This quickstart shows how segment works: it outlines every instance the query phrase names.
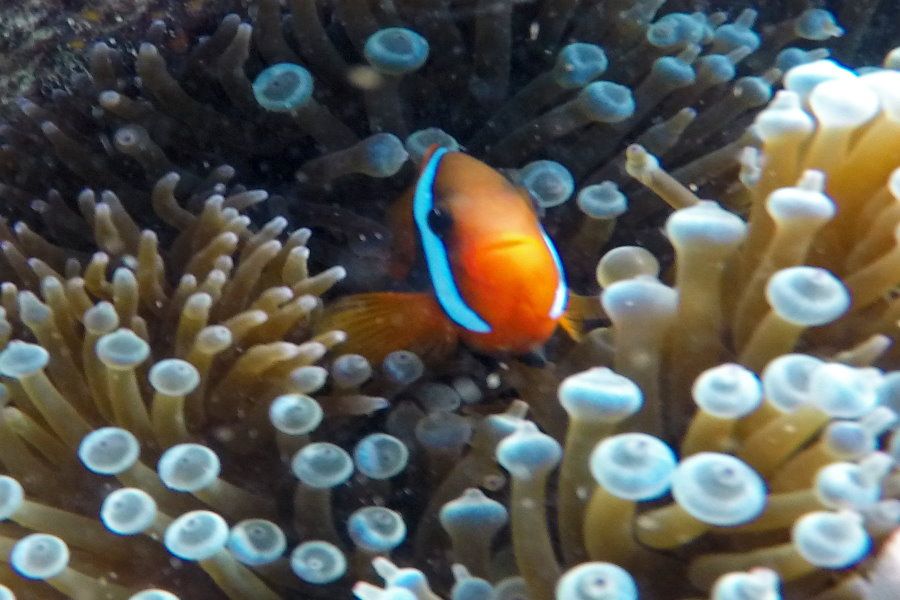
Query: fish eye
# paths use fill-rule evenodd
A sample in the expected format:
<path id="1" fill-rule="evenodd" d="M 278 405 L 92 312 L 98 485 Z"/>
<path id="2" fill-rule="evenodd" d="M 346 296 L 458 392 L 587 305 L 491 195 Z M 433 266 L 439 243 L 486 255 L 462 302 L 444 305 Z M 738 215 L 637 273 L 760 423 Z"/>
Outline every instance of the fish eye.
<path id="1" fill-rule="evenodd" d="M 428 214 L 427 220 L 429 228 L 439 237 L 447 233 L 452 226 L 452 217 L 445 211 L 438 207 L 434 207 Z"/>

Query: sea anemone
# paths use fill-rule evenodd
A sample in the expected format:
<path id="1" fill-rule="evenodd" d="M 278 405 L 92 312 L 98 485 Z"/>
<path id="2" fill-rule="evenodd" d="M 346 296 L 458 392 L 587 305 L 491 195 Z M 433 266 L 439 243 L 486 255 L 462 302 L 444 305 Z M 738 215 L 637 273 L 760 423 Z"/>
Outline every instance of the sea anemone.
<path id="1" fill-rule="evenodd" d="M 229 15 L 187 52 L 167 48 L 167 24 L 156 22 L 133 56 L 101 42 L 88 52 L 89 74 L 75 79 L 67 92 L 19 102 L 20 113 L 0 130 L 0 191 L 2 195 L 0 318 L 0 517 L 0 592 L 32 598 L 416 598 L 672 598 L 707 593 L 711 598 L 862 597 L 864 589 L 890 590 L 898 500 L 895 386 L 897 308 L 900 81 L 890 54 L 884 67 L 855 72 L 825 58 L 827 50 L 787 47 L 796 40 L 819 42 L 844 33 L 828 11 L 812 8 L 756 34 L 756 13 L 662 12 L 664 1 L 502 3 L 482 2 L 367 3 L 260 0 L 246 16 Z M 346 334 L 312 327 L 329 294 L 386 283 L 384 209 L 413 178 L 412 167 L 431 143 L 467 150 L 491 163 L 532 194 L 590 314 L 579 342 L 552 339 L 545 367 L 476 358 L 464 348 L 438 365 L 399 349 L 379 363 L 341 350 Z"/>
<path id="2" fill-rule="evenodd" d="M 286 221 L 275 219 L 253 233 L 238 208 L 249 192 L 228 193 L 223 184 L 197 200 L 204 207 L 197 217 L 180 207 L 172 192 L 179 177 L 163 177 L 153 192 L 161 216 L 179 214 L 181 229 L 164 250 L 152 230 L 140 230 L 109 191 L 99 203 L 88 191 L 79 197 L 85 231 L 93 231 L 98 250 L 83 263 L 21 225 L 8 232 L 2 248 L 11 271 L 3 285 L 4 348 L 0 360 L 4 383 L 3 443 L 8 485 L 6 519 L 25 529 L 51 518 L 41 529 L 59 536 L 27 548 L 89 548 L 92 555 L 67 567 L 70 579 L 23 570 L 30 551 L 17 543 L 9 559 L 13 568 L 30 579 L 46 580 L 70 597 L 88 597 L 88 579 L 98 594 L 123 595 L 130 585 L 135 592 L 147 581 L 124 574 L 118 582 L 95 582 L 92 576 L 127 558 L 106 554 L 119 543 L 79 515 L 100 497 L 104 506 L 96 512 L 111 533 L 131 535 L 165 530 L 166 548 L 180 557 L 203 562 L 224 551 L 229 530 L 219 514 L 204 512 L 202 528 L 210 528 L 210 557 L 197 558 L 192 550 L 178 551 L 179 523 L 192 528 L 199 520 L 178 515 L 191 507 L 209 506 L 233 520 L 277 516 L 275 495 L 233 484 L 236 464 L 222 466 L 219 453 L 235 452 L 254 460 L 247 473 L 282 465 L 274 445 L 279 433 L 295 444 L 322 419 L 322 408 L 308 395 L 319 388 L 305 375 L 344 335 L 338 331 L 312 338 L 307 324 L 323 293 L 344 276 L 341 267 L 312 276 L 307 268 L 309 230 L 299 229 L 285 236 Z M 240 564 L 268 563 L 280 557 L 283 549 L 267 559 L 245 557 L 266 526 L 233 524 L 230 551 L 206 571 L 227 590 L 254 590 L 278 597 Z M 270 409 L 275 424 L 294 419 L 277 432 L 267 424 Z M 334 415 L 364 406 L 348 400 Z M 13 526 L 5 533 L 12 544 L 18 536 Z M 141 554 L 146 541 L 137 541 L 131 551 Z M 103 482 L 113 476 L 126 488 Z M 313 423 L 304 429 L 297 421 L 305 419 Z M 59 503 L 76 512 L 51 508 Z M 199 434 L 211 446 L 195 443 Z M 272 522 L 274 535 L 284 536 Z"/>

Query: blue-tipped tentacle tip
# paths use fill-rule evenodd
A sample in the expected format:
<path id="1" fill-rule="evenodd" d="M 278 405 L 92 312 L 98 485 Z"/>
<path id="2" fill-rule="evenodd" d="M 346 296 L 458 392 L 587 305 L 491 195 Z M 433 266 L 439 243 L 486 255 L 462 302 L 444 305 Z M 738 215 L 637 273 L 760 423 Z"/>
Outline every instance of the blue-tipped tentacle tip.
<path id="1" fill-rule="evenodd" d="M 750 9 L 745 9 L 734 22 L 721 25 L 713 32 L 713 43 L 717 52 L 727 52 L 743 46 L 755 51 L 761 44 L 761 37 L 752 29 L 757 16 L 757 11 Z"/>
<path id="2" fill-rule="evenodd" d="M 203 445 L 192 443 L 174 445 L 163 453 L 158 462 L 157 471 L 161 480 L 168 488 L 182 492 L 193 492 L 201 490 L 213 484 L 217 479 L 221 469 L 221 463 L 215 452 Z"/>
<path id="3" fill-rule="evenodd" d="M 353 461 L 348 453 L 336 445 L 325 442 L 318 442 L 307 445 L 296 453 L 292 460 L 291 466 L 293 474 L 304 484 L 316 488 L 331 488 L 346 482 L 353 473 Z"/>
<path id="4" fill-rule="evenodd" d="M 836 212 L 837 208 L 834 202 L 824 192 L 825 181 L 823 172 L 808 169 L 803 175 L 797 186 L 780 188 L 771 193 L 766 201 L 766 211 L 779 223 L 785 222 L 789 223 L 794 222 L 813 225 L 823 224 L 832 218 Z"/>
<path id="5" fill-rule="evenodd" d="M 643 433 L 627 433 L 613 436 L 601 442 L 593 451 L 590 457 L 590 470 L 597 483 L 611 494 L 620 498 L 637 501 L 653 500 L 665 494 L 671 485 L 671 477 L 677 465 L 677 459 L 669 445 L 657 438 Z"/>
<path id="6" fill-rule="evenodd" d="M 22 505 L 24 501 L 24 490 L 21 484 L 15 478 L 4 475 L 0 477 L 0 521 L 8 519 L 16 513 Z"/>
<path id="7" fill-rule="evenodd" d="M 792 538 L 795 548 L 804 559 L 814 566 L 830 569 L 843 569 L 857 563 L 868 554 L 871 547 L 871 540 L 863 525 L 861 515 L 853 511 L 829 512 L 820 511 L 808 513 L 796 521 L 792 529 Z"/>
<path id="8" fill-rule="evenodd" d="M 495 440 L 496 443 L 517 431 L 520 426 L 527 421 L 524 420 L 528 410 L 528 405 L 524 402 L 520 401 L 516 401 L 508 407 L 507 411 L 503 413 L 495 414 L 490 415 L 482 421 L 479 428 L 491 439 Z"/>
<path id="9" fill-rule="evenodd" d="M 615 283 L 637 278 L 645 278 L 651 281 L 658 278 L 660 271 L 659 262 L 651 252 L 640 246 L 620 246 L 609 251 L 601 257 L 596 270 L 597 280 L 601 287 L 606 288 Z"/>
<path id="10" fill-rule="evenodd" d="M 383 178 L 392 176 L 400 170 L 410 157 L 403 143 L 396 135 L 388 133 L 377 133 L 362 141 L 365 159 L 365 173 L 371 176 Z"/>
<path id="11" fill-rule="evenodd" d="M 821 268 L 805 266 L 797 266 L 780 270 L 771 277 L 766 287 L 766 296 L 769 303 L 779 316 L 788 322 L 803 327 L 819 326 L 832 322 L 840 317 L 849 309 L 851 301 L 850 294 L 842 282 L 828 271 Z"/>
<path id="12" fill-rule="evenodd" d="M 204 510 L 198 510 L 183 514 L 172 522 L 166 529 L 163 540 L 167 550 L 174 555 L 185 560 L 198 561 L 210 558 L 225 548 L 229 534 L 229 528 L 224 519 L 216 513 Z"/>
<path id="13" fill-rule="evenodd" d="M 875 438 L 879 437 L 886 432 L 897 429 L 896 425 L 900 422 L 900 418 L 894 408 L 879 405 L 859 420 L 859 424 L 865 429 L 868 434 Z M 883 400 L 883 397 L 879 395 L 879 401 Z M 883 384 L 879 389 L 883 389 Z"/>
<path id="14" fill-rule="evenodd" d="M 455 563 L 451 567 L 454 579 L 454 584 L 450 596 L 450 600 L 496 600 L 494 593 L 494 587 L 489 581 L 473 575 L 470 572 L 463 564 Z"/>
<path id="15" fill-rule="evenodd" d="M 563 165 L 557 162 L 548 160 L 538 160 L 528 164 L 518 171 L 516 178 L 531 194 L 541 208 L 550 208 L 564 203 L 573 195 L 575 187 L 575 181 L 570 171 Z"/>
<path id="16" fill-rule="evenodd" d="M 330 370 L 334 384 L 338 387 L 343 388 L 352 388 L 360 385 L 369 379 L 372 374 L 372 369 L 370 363 L 364 356 L 357 354 L 342 354 L 335 359 Z"/>
<path id="17" fill-rule="evenodd" d="M 95 350 L 98 357 L 108 368 L 117 369 L 128 369 L 137 366 L 150 356 L 150 346 L 146 341 L 130 329 L 120 328 L 114 332 L 101 336 L 96 344 Z"/>
<path id="18" fill-rule="evenodd" d="M 605 264 L 603 270 L 598 270 L 598 279 L 602 279 L 607 285 L 601 295 L 602 306 L 614 323 L 631 325 L 643 322 L 648 318 L 667 318 L 674 315 L 678 306 L 678 292 L 662 283 L 653 275 L 646 273 L 639 273 L 631 277 L 617 278 L 621 273 L 615 273 L 612 268 L 607 269 Z M 638 269 L 655 269 L 658 265 L 647 263 L 646 264 L 631 265 Z M 614 268 L 618 265 L 608 265 Z"/>
<path id="19" fill-rule="evenodd" d="M 619 189 L 616 183 L 609 181 L 587 186 L 581 189 L 576 198 L 576 202 L 580 210 L 588 216 L 597 219 L 613 219 L 625 213 L 628 207 L 627 197 Z"/>
<path id="20" fill-rule="evenodd" d="M 545 474 L 554 468 L 562 458 L 562 448 L 556 440 L 538 430 L 536 425 L 530 422 L 524 422 L 513 434 L 503 439 L 498 445 L 496 451 L 496 457 L 498 461 L 513 477 L 525 480 Z"/>
<path id="21" fill-rule="evenodd" d="M 823 48 L 810 50 L 794 47 L 786 47 L 780 51 L 776 57 L 775 63 L 775 67 L 784 72 L 786 72 L 796 67 L 813 61 L 827 58 L 830 54 L 828 50 Z"/>
<path id="22" fill-rule="evenodd" d="M 815 369 L 824 364 L 822 360 L 806 354 L 787 354 L 776 358 L 766 365 L 761 377 L 764 394 L 768 402 L 783 412 L 790 412 L 810 402 L 809 385 L 811 375 Z"/>
<path id="23" fill-rule="evenodd" d="M 560 87 L 571 89 L 583 87 L 606 71 L 608 64 L 607 56 L 601 47 L 594 44 L 576 42 L 564 46 L 559 52 L 553 71 L 554 80 Z"/>
<path id="24" fill-rule="evenodd" d="M 694 205 L 673 212 L 666 222 L 665 230 L 668 237 L 676 248 L 693 244 L 700 244 L 716 247 L 728 247 L 739 243 L 745 238 L 747 226 L 743 219 L 720 207 L 717 202 L 707 201 L 702 201 Z"/>
<path id="25" fill-rule="evenodd" d="M 411 159 L 414 163 L 419 164 L 427 151 L 432 145 L 436 145 L 442 148 L 446 148 L 450 151 L 458 151 L 461 147 L 457 140 L 452 136 L 443 130 L 438 128 L 432 127 L 418 130 L 409 135 L 405 141 L 404 145 Z"/>
<path id="26" fill-rule="evenodd" d="M 824 59 L 802 64 L 791 69 L 784 75 L 783 82 L 784 88 L 797 94 L 802 101 L 806 100 L 814 88 L 820 83 L 834 79 L 852 79 L 857 77 L 856 72 L 841 66 L 831 59 Z"/>
<path id="27" fill-rule="evenodd" d="M 720 54 L 712 54 L 701 56 L 697 62 L 697 70 L 698 74 L 702 73 L 707 82 L 712 85 L 724 83 L 731 80 L 735 77 L 736 71 L 735 62 L 728 55 Z"/>
<path id="28" fill-rule="evenodd" d="M 695 401 L 702 410 L 716 417 L 724 419 L 735 419 L 749 414 L 759 406 L 762 398 L 762 385 L 756 374 L 742 366 L 732 363 L 728 363 L 707 370 L 700 374 L 695 381 L 692 392 Z"/>
<path id="29" fill-rule="evenodd" d="M 503 504 L 487 497 L 482 491 L 476 488 L 468 488 L 461 496 L 444 504 L 440 511 L 439 518 L 442 525 L 446 530 L 451 531 L 458 528 L 476 528 L 488 531 L 497 531 L 508 522 L 508 511 Z"/>
<path id="30" fill-rule="evenodd" d="M 847 462 L 834 462 L 820 469 L 816 475 L 815 488 L 816 495 L 822 504 L 828 508 L 837 509 L 850 509 L 861 510 L 871 507 L 879 500 L 882 490 L 880 478 L 867 476 L 864 469 L 858 464 Z"/>
<path id="31" fill-rule="evenodd" d="M 318 427 L 324 416 L 323 410 L 317 401 L 311 397 L 303 394 L 284 394 L 275 398 L 269 408 L 269 418 L 275 429 L 285 434 L 297 436 L 308 434 Z"/>
<path id="32" fill-rule="evenodd" d="M 253 82 L 253 89 L 254 95 L 259 105 L 266 110 L 274 112 L 291 112 L 306 106 L 312 98 L 314 87 L 312 75 L 305 67 L 292 63 L 278 63 L 267 68 L 260 73 Z"/>
<path id="33" fill-rule="evenodd" d="M 328 371 L 323 367 L 316 365 L 306 365 L 298 368 L 291 372 L 289 376 L 292 386 L 298 393 L 305 394 L 311 394 L 320 390 L 326 384 L 328 377 Z"/>
<path id="34" fill-rule="evenodd" d="M 413 592 L 417 598 L 430 598 L 434 596 L 429 587 L 427 578 L 422 571 L 412 568 L 400 568 L 389 559 L 379 555 L 372 560 L 372 566 L 378 575 L 384 579 L 388 591 L 396 589 L 404 589 Z"/>
<path id="35" fill-rule="evenodd" d="M 416 439 L 425 447 L 431 449 L 457 449 L 462 447 L 471 439 L 472 427 L 470 420 L 460 415 L 451 412 L 435 411 L 427 415 L 416 424 L 415 431 Z"/>
<path id="36" fill-rule="evenodd" d="M 248 519 L 235 524 L 230 531 L 227 543 L 227 548 L 241 563 L 252 566 L 262 565 L 272 563 L 283 555 L 287 546 L 286 536 L 278 525 L 265 519 Z"/>
<path id="37" fill-rule="evenodd" d="M 366 59 L 377 71 L 392 75 L 402 75 L 417 70 L 427 61 L 429 53 L 429 44 L 423 36 L 407 28 L 391 27 L 377 31 L 368 38 L 364 46 L 363 52 Z"/>
<path id="38" fill-rule="evenodd" d="M 831 455 L 841 459 L 854 459 L 865 455 L 875 450 L 877 438 L 857 421 L 833 421 L 826 428 L 822 436 L 822 440 Z"/>
<path id="39" fill-rule="evenodd" d="M 878 390 L 884 375 L 877 369 L 853 367 L 839 363 L 826 363 L 819 366 L 809 375 L 809 397 L 813 403 L 832 417 L 847 419 L 860 418 L 874 409 L 878 402 Z"/>
<path id="40" fill-rule="evenodd" d="M 679 506 L 699 521 L 718 526 L 734 526 L 754 520 L 762 511 L 766 502 L 766 488 L 764 480 L 744 462 L 731 455 L 715 453 L 699 453 L 682 460 L 672 477 L 672 494 Z"/>
<path id="41" fill-rule="evenodd" d="M 610 600 L 638 600 L 637 586 L 632 576 L 619 566 L 610 563 L 596 562 L 590 562 L 581 564 L 569 570 L 561 577 L 556 586 L 555 595 L 556 600 L 591 600 L 595 599 Z"/>
<path id="42" fill-rule="evenodd" d="M 817 41 L 822 41 L 843 35 L 844 31 L 837 23 L 833 15 L 830 11 L 823 9 L 811 8 L 803 12 L 795 21 L 794 29 L 796 34 L 803 39 Z"/>
<path id="43" fill-rule="evenodd" d="M 689 86 L 696 80 L 696 73 L 694 68 L 691 63 L 678 56 L 665 56 L 655 60 L 651 68 L 652 76 L 658 80 L 667 88 L 672 90 Z"/>
<path id="44" fill-rule="evenodd" d="M 400 473 L 406 468 L 409 457 L 409 450 L 401 440 L 393 436 L 383 433 L 374 433 L 365 437 L 357 443 L 353 455 L 357 470 L 371 479 L 388 479 Z"/>
<path id="45" fill-rule="evenodd" d="M 663 49 L 678 49 L 690 44 L 697 44 L 702 42 L 707 32 L 707 26 L 705 17 L 698 17 L 692 14 L 680 13 L 670 13 L 659 18 L 647 28 L 646 37 L 648 43 L 655 47 Z"/>
<path id="46" fill-rule="evenodd" d="M 136 488 L 121 488 L 109 494 L 104 500 L 101 506 L 100 515 L 101 520 L 110 531 L 119 535 L 135 535 L 141 533 L 147 529 L 155 522 L 157 514 L 157 506 L 155 501 L 146 491 Z"/>
<path id="47" fill-rule="evenodd" d="M 894 371 L 886 373 L 879 388 L 879 404 L 894 411 L 896 420 L 896 414 L 900 409 L 900 371 Z"/>
<path id="48" fill-rule="evenodd" d="M 70 556 L 69 548 L 63 540 L 56 536 L 40 533 L 34 533 L 21 538 L 13 547 L 9 557 L 9 563 L 20 575 L 28 579 L 45 580 L 58 576 L 67 568 Z"/>
<path id="49" fill-rule="evenodd" d="M 116 475 L 128 469 L 135 464 L 140 454 L 140 445 L 136 437 L 125 429 L 114 427 L 106 427 L 93 431 L 84 437 L 78 448 L 78 455 L 85 467 L 96 473 L 104 475 Z"/>
<path id="50" fill-rule="evenodd" d="M 494 596 L 494 588 L 487 580 L 475 577 L 467 577 L 456 582 L 451 590 L 450 600 L 493 600 Z"/>
<path id="51" fill-rule="evenodd" d="M 385 507 L 375 506 L 367 506 L 354 511 L 347 520 L 347 531 L 356 546 L 365 551 L 378 554 L 389 552 L 401 544 L 406 538 L 407 529 L 404 521 L 400 514 Z"/>
<path id="52" fill-rule="evenodd" d="M 290 565 L 293 572 L 303 581 L 318 585 L 322 585 L 334 582 L 343 577 L 347 569 L 347 561 L 345 555 L 337 546 L 325 541 L 314 540 L 302 543 L 293 550 L 290 556 Z"/>
<path id="53" fill-rule="evenodd" d="M 22 378 L 37 372 L 44 368 L 49 363 L 49 353 L 42 346 L 13 339 L 0 354 L 0 374 L 15 379 Z"/>
<path id="54" fill-rule="evenodd" d="M 425 368 L 423 361 L 416 353 L 406 350 L 398 350 L 388 354 L 385 358 L 382 364 L 382 373 L 391 381 L 400 385 L 406 385 L 415 382 L 424 374 Z"/>
<path id="55" fill-rule="evenodd" d="M 780 581 L 777 573 L 771 569 L 763 568 L 755 568 L 747 572 L 739 572 L 729 573 L 719 578 L 715 583 L 711 592 L 711 600 L 777 600 L 781 598 L 780 591 Z"/>
<path id="56" fill-rule="evenodd" d="M 156 392 L 172 396 L 182 396 L 190 393 L 200 384 L 200 375 L 196 368 L 189 362 L 179 359 L 164 359 L 154 364 L 148 374 L 148 380 Z"/>
<path id="57" fill-rule="evenodd" d="M 364 581 L 359 581 L 354 585 L 353 590 L 354 597 L 358 600 L 418 600 L 419 596 L 412 591 L 404 588 L 394 587 L 382 588 L 368 583 Z"/>
<path id="58" fill-rule="evenodd" d="M 143 590 L 129 597 L 128 600 L 180 600 L 179 597 L 172 593 L 161 589 L 150 589 L 146 590 Z"/>
<path id="59" fill-rule="evenodd" d="M 773 88 L 771 83 L 766 78 L 759 76 L 746 76 L 737 80 L 735 86 L 745 105 L 751 107 L 760 107 L 766 105 L 771 99 L 773 95 Z"/>
<path id="60" fill-rule="evenodd" d="M 434 382 L 428 382 L 418 386 L 413 395 L 421 407 L 428 413 L 452 413 L 460 407 L 461 403 L 461 399 L 459 395 L 453 387 L 446 384 Z"/>
<path id="61" fill-rule="evenodd" d="M 578 106 L 593 120 L 605 123 L 618 123 L 626 120 L 634 115 L 636 105 L 632 92 L 628 87 L 608 81 L 597 81 L 586 86 L 577 97 Z"/>
<path id="62" fill-rule="evenodd" d="M 631 380 L 604 367 L 597 367 L 569 376 L 563 380 L 558 389 L 558 395 L 560 403 L 573 419 L 583 419 L 590 422 L 603 422 L 616 423 L 636 413 L 643 405 L 643 395 L 639 387 Z"/>

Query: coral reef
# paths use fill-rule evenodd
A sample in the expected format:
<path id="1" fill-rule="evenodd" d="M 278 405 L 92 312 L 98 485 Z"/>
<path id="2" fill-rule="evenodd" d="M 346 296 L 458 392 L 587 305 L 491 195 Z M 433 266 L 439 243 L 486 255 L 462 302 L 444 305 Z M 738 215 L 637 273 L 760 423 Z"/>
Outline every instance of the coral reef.
<path id="1" fill-rule="evenodd" d="M 262 0 L 220 20 L 207 36 L 181 45 L 178 24 L 155 20 L 133 55 L 100 41 L 87 52 L 88 70 L 61 88 L 18 101 L 17 111 L 0 129 L 0 281 L 0 598 L 153 598 L 568 599 L 577 598 L 890 598 L 898 595 L 894 568 L 900 511 L 896 412 L 900 171 L 900 63 L 894 50 L 880 67 L 852 70 L 828 59 L 822 44 L 847 32 L 846 53 L 876 14 L 877 2 L 859 3 L 839 26 L 827 10 L 797 7 L 796 16 L 753 29 L 758 12 L 694 12 L 677 0 L 393 2 Z M 390 285 L 384 212 L 414 176 L 414 166 L 431 143 L 473 152 L 529 191 L 565 262 L 571 286 L 597 300 L 580 341 L 554 337 L 541 368 L 460 349 L 451 359 L 429 365 L 409 351 L 390 352 L 380 365 L 340 349 L 347 334 L 313 327 L 323 306 L 344 291 Z"/>

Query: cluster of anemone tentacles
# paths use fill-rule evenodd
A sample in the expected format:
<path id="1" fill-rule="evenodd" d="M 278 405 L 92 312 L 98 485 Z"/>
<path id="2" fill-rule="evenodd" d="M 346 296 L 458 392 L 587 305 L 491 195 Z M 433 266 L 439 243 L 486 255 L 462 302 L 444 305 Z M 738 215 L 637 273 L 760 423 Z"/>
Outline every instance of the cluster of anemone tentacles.
<path id="1" fill-rule="evenodd" d="M 899 449 L 893 440 L 900 400 L 896 339 L 900 261 L 900 76 L 896 52 L 862 76 L 822 59 L 827 51 L 783 48 L 796 39 L 822 41 L 842 33 L 826 10 L 810 10 L 755 34 L 753 10 L 736 16 L 682 12 L 660 0 L 571 3 L 423 2 L 289 1 L 254 3 L 249 24 L 232 14 L 186 55 L 165 57 L 166 24 L 154 24 L 133 60 L 104 43 L 90 50 L 90 72 L 44 102 L 21 101 L 21 114 L 0 130 L 0 191 L 13 226 L 0 228 L 0 369 L 3 405 L 0 415 L 0 598 L 221 598 L 502 599 L 837 598 L 896 598 L 897 543 L 888 538 L 900 522 Z M 310 229 L 293 230 L 282 215 L 254 227 L 252 218 L 284 211 L 338 245 L 322 243 L 320 260 L 358 270 L 381 255 L 367 243 L 386 232 L 368 222 L 411 178 L 412 167 L 430 142 L 457 147 L 457 139 L 533 193 L 579 287 L 599 291 L 604 323 L 576 344 L 554 340 L 549 367 L 483 366 L 463 351 L 449 364 L 426 366 L 411 352 L 394 352 L 379 366 L 340 350 L 343 332 L 313 333 L 321 297 L 348 274 L 342 266 L 310 274 Z M 667 243 L 652 233 L 664 208 L 653 192 L 674 209 L 664 223 Z M 230 183 L 235 174 L 274 195 Z"/>

